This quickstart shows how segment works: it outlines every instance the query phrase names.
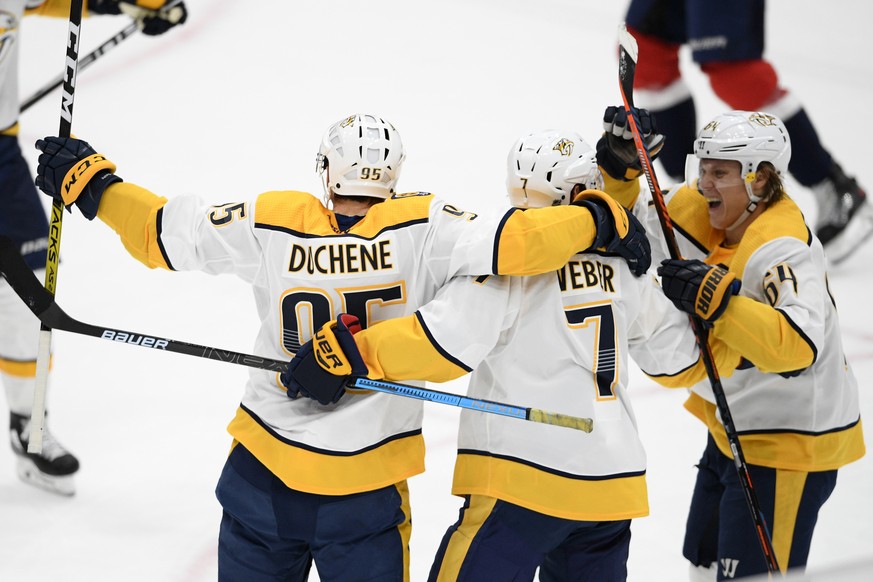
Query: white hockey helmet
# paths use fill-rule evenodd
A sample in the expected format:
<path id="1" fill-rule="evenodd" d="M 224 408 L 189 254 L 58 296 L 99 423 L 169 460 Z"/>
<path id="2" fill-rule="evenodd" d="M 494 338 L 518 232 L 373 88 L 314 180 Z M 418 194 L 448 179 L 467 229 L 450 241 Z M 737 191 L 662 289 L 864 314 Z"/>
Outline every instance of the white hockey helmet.
<path id="1" fill-rule="evenodd" d="M 786 175 L 791 154 L 791 144 L 787 129 L 780 119 L 770 114 L 762 112 L 732 111 L 718 116 L 708 123 L 699 133 L 695 142 L 695 154 L 700 159 L 736 160 L 742 164 L 742 177 L 746 183 L 754 181 L 754 175 L 761 162 L 770 162 L 782 177 Z"/>
<path id="2" fill-rule="evenodd" d="M 507 163 L 508 169 L 506 183 L 511 205 L 522 208 L 534 208 L 569 204 L 574 185 L 580 184 L 586 189 L 602 189 L 603 181 L 596 159 L 596 152 L 578 133 L 570 131 L 544 130 L 520 138 L 509 152 Z"/>
<path id="3" fill-rule="evenodd" d="M 399 133 L 391 123 L 375 115 L 356 114 L 347 117 L 331 125 L 324 135 L 317 156 L 317 172 L 322 175 L 325 193 L 328 198 L 333 194 L 354 197 L 370 197 L 386 199 L 393 195 L 405 154 Z"/>
<path id="4" fill-rule="evenodd" d="M 745 211 L 730 228 L 735 227 L 744 221 L 756 208 L 762 198 L 753 192 L 752 186 L 756 179 L 759 166 L 763 162 L 771 163 L 781 178 L 786 175 L 791 154 L 791 145 L 788 132 L 783 122 L 776 116 L 763 112 L 753 112 L 734 110 L 718 116 L 703 127 L 698 134 L 694 147 L 695 154 L 698 159 L 715 159 L 737 161 L 741 164 L 741 175 L 749 201 Z"/>

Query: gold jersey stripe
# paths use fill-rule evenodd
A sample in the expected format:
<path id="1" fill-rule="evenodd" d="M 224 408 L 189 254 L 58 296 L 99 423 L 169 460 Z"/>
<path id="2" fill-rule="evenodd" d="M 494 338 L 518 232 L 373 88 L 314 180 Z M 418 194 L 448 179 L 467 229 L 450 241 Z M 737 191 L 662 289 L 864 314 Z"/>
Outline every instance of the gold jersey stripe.
<path id="1" fill-rule="evenodd" d="M 540 513 L 566 519 L 590 521 L 604 521 L 630 519 L 648 515 L 647 488 L 644 474 L 606 478 L 570 478 L 509 460 L 483 455 L 459 452 L 455 467 L 452 493 L 458 496 L 472 494 L 498 498 Z"/>
<path id="2" fill-rule="evenodd" d="M 352 454 L 328 451 L 316 451 L 282 441 L 268 431 L 245 410 L 239 408 L 227 431 L 290 488 L 315 494 L 336 495 L 345 495 L 382 488 L 402 481 L 424 471 L 424 442 L 421 432 L 385 442 L 378 446 L 359 453 Z"/>
<path id="3" fill-rule="evenodd" d="M 36 374 L 36 361 L 20 361 L 0 358 L 0 372 L 16 377 L 27 378 L 34 378 Z M 49 366 L 51 369 L 52 361 L 50 358 Z"/>
<path id="4" fill-rule="evenodd" d="M 255 215 L 255 224 L 260 227 L 284 229 L 300 233 L 305 233 L 307 237 L 328 236 L 340 233 L 333 212 L 324 207 L 320 201 L 311 194 L 298 191 L 272 191 L 260 195 L 257 200 Z M 428 194 L 419 196 L 403 196 L 386 200 L 371 207 L 366 214 L 349 232 L 354 235 L 372 239 L 387 228 L 407 223 L 427 220 L 433 196 Z"/>
<path id="5" fill-rule="evenodd" d="M 771 431 L 741 434 L 740 441 L 746 461 L 751 464 L 773 468 L 807 472 L 835 470 L 864 456 L 865 450 L 861 419 L 849 426 L 815 434 L 788 431 L 776 432 Z M 692 394 L 685 403 L 685 408 L 705 423 L 722 453 L 732 458 L 731 451 L 723 425 L 716 415 L 716 406 L 696 394 Z"/>

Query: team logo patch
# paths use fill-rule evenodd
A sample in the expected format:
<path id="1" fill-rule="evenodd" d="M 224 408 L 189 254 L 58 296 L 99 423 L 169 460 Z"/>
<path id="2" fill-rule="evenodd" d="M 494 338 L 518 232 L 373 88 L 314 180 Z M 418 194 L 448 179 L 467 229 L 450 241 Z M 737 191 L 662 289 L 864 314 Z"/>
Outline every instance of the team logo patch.
<path id="1" fill-rule="evenodd" d="M 559 152 L 563 156 L 569 156 L 572 154 L 574 146 L 574 142 L 565 138 L 561 138 L 553 147 L 552 149 Z"/>
<path id="2" fill-rule="evenodd" d="M 341 122 L 340 122 L 339 126 L 344 128 L 347 127 L 354 126 L 355 118 L 356 116 L 352 115 L 347 118 Z"/>
<path id="3" fill-rule="evenodd" d="M 764 127 L 776 126 L 776 118 L 773 116 L 765 113 L 755 112 L 749 116 L 749 121 L 752 123 L 756 123 Z"/>

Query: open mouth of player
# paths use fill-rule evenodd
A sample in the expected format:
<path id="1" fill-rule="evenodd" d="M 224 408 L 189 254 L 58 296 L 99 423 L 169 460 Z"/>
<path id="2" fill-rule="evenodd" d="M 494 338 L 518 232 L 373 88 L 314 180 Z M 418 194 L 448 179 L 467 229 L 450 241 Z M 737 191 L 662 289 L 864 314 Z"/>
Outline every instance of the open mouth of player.
<path id="1" fill-rule="evenodd" d="M 707 197 L 705 199 L 708 205 L 709 209 L 714 209 L 719 207 L 722 203 L 721 199 L 717 198 Z"/>

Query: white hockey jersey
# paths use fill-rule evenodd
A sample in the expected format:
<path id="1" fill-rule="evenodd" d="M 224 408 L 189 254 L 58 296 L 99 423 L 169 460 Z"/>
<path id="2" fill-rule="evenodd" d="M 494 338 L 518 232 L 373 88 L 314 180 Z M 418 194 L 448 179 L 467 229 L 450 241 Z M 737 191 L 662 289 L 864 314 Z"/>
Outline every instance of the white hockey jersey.
<path id="1" fill-rule="evenodd" d="M 589 253 L 576 255 L 556 273 L 520 278 L 456 278 L 412 318 L 381 323 L 354 336 L 372 373 L 396 380 L 415 377 L 421 360 L 443 360 L 447 378 L 472 370 L 468 396 L 594 419 L 592 433 L 466 410 L 461 415 L 453 494 L 486 494 L 542 513 L 568 519 L 597 521 L 627 519 L 647 515 L 646 458 L 627 391 L 630 355 L 647 374 L 681 384 L 680 375 L 704 374 L 688 317 L 675 309 L 649 275 L 635 279 L 622 259 Z M 740 357 L 719 353 L 735 364 Z M 406 365 L 396 354 L 402 350 Z"/>
<path id="2" fill-rule="evenodd" d="M 803 471 L 832 470 L 863 457 L 865 451 L 860 414 L 857 381 L 844 354 L 836 305 L 827 285 L 827 264 L 821 243 L 811 234 L 797 205 L 788 197 L 771 205 L 748 227 L 740 243 L 731 249 L 722 245 L 724 233 L 709 226 L 707 205 L 698 191 L 684 185 L 668 196 L 668 207 L 682 256 L 725 266 L 742 281 L 742 288 L 713 328 L 711 336 L 738 350 L 745 359 L 732 374 L 722 374 L 722 383 L 747 462 L 762 466 Z M 685 407 L 705 422 L 723 453 L 732 455 L 708 380 L 695 384 Z M 661 245 L 653 241 L 653 267 L 663 259 Z M 653 211 L 648 233 L 661 233 Z"/>
<path id="3" fill-rule="evenodd" d="M 119 182 L 106 190 L 97 215 L 118 232 L 130 253 L 150 267 L 236 274 L 253 285 L 261 326 L 253 348 L 258 356 L 289 360 L 314 331 L 343 312 L 355 314 L 365 326 L 382 320 L 408 315 L 429 300 L 454 275 L 501 272 L 543 272 L 555 269 L 580 248 L 587 248 L 593 242 L 593 220 L 588 210 L 577 206 L 525 212 L 510 210 L 483 217 L 462 211 L 425 193 L 400 194 L 375 206 L 347 232 L 340 232 L 335 215 L 309 193 L 289 191 L 263 193 L 252 201 L 209 207 L 194 197 L 181 197 L 167 201 L 135 185 Z M 366 491 L 396 483 L 424 470 L 424 445 L 421 434 L 422 402 L 384 394 L 347 394 L 335 405 L 323 406 L 307 398 L 290 400 L 275 373 L 252 369 L 241 404 L 228 432 L 291 488 L 307 492 L 338 495 Z"/>

